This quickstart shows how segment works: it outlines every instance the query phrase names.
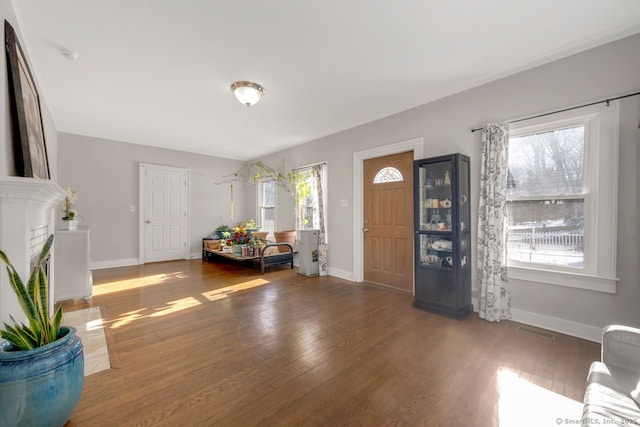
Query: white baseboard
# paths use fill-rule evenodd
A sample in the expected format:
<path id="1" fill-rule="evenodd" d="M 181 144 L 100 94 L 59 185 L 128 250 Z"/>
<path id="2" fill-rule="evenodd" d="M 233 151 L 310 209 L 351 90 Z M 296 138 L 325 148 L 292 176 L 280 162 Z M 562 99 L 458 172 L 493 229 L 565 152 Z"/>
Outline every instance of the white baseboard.
<path id="1" fill-rule="evenodd" d="M 518 309 L 511 308 L 512 318 L 511 320 L 520 323 L 541 328 L 560 333 L 579 338 L 598 343 L 601 343 L 603 328 L 583 324 L 564 319 L 548 316 L 541 314 Z M 479 303 L 477 298 L 472 298 L 473 307 L 475 312 L 478 312 Z"/>
<path id="2" fill-rule="evenodd" d="M 139 258 L 129 258 L 131 259 L 126 259 L 103 261 L 96 261 L 90 263 L 90 270 L 94 270 L 119 267 L 137 265 L 139 264 Z"/>
<path id="3" fill-rule="evenodd" d="M 195 252 L 190 254 L 190 259 L 201 259 L 202 257 L 202 252 Z"/>
<path id="4" fill-rule="evenodd" d="M 340 269 L 332 268 L 333 267 L 328 267 L 328 275 L 350 281 L 354 281 L 354 276 L 353 272 Z"/>
<path id="5" fill-rule="evenodd" d="M 601 343 L 602 334 L 603 328 L 579 323 L 568 320 L 512 308 L 511 310 L 512 316 L 512 320 L 521 323 L 550 330 L 594 342 Z"/>

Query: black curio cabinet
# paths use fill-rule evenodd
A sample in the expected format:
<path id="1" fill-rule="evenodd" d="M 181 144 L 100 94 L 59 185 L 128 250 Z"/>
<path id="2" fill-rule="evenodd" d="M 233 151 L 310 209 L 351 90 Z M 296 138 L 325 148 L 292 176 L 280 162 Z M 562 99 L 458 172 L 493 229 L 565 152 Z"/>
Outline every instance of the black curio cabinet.
<path id="1" fill-rule="evenodd" d="M 470 182 L 470 168 L 469 157 L 461 154 L 448 155 L 414 161 L 415 287 L 414 307 L 423 309 L 456 318 L 463 318 L 472 311 L 471 296 L 471 263 L 470 204 L 469 194 Z"/>

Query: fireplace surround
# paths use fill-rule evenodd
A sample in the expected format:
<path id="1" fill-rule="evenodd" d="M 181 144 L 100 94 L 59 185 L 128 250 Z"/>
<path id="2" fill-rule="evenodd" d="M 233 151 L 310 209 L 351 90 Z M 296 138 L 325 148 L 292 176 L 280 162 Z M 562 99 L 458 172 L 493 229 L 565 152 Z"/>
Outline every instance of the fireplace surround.
<path id="1" fill-rule="evenodd" d="M 48 236 L 54 232 L 55 222 L 55 209 L 65 196 L 63 189 L 55 182 L 51 180 L 7 176 L 0 178 L 0 247 L 8 256 L 21 278 L 26 281 L 30 273 L 33 258 L 38 255 Z M 0 321 L 10 323 L 10 314 L 18 321 L 25 321 L 24 316 L 12 289 L 6 272 L 3 268 L 0 274 Z M 53 295 L 55 284 L 53 278 L 54 262 L 49 262 L 49 279 L 50 295 Z M 55 260 L 55 243 L 51 255 Z M 50 298 L 51 310 L 53 310 L 53 298 Z"/>

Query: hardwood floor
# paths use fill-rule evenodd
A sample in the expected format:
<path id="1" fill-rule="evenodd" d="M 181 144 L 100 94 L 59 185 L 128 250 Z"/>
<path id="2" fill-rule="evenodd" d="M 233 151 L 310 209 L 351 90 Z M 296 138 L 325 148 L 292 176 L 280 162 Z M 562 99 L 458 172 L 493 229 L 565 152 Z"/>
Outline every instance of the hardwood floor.
<path id="1" fill-rule="evenodd" d="M 190 425 L 248 426 L 253 425 L 360 425 L 499 426 L 510 425 L 505 417 L 513 410 L 526 426 L 527 412 L 538 413 L 540 395 L 559 402 L 582 401 L 589 363 L 599 358 L 600 345 L 556 333 L 551 339 L 523 329 L 515 322 L 487 323 L 474 314 L 462 322 L 412 308 L 411 296 L 371 286 L 364 286 L 334 278 L 308 278 L 284 267 L 276 267 L 262 277 L 257 270 L 234 264 L 216 264 L 193 260 L 94 271 L 94 297 L 89 305 L 102 307 L 106 332 L 116 367 L 87 377 L 80 402 L 67 426 Z M 547 425 L 556 425 L 556 418 L 577 418 L 581 415 L 555 408 Z M 64 303 L 66 311 L 87 307 L 80 301 Z"/>

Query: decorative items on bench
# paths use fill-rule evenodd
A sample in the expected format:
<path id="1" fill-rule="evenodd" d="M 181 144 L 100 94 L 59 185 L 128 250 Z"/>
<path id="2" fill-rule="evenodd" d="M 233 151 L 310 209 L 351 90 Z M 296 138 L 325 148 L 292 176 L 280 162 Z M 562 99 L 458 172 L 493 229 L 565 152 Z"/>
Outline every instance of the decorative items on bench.
<path id="1" fill-rule="evenodd" d="M 290 245 L 295 247 L 296 235 L 296 230 L 286 230 L 284 231 L 278 231 L 274 232 L 274 237 L 276 242 L 281 243 L 287 243 Z M 278 249 L 281 252 L 286 252 L 287 250 L 285 246 L 279 246 Z"/>
<path id="2" fill-rule="evenodd" d="M 255 220 L 251 219 L 252 220 L 248 220 L 240 222 L 235 226 L 238 228 L 243 228 L 249 232 L 259 231 L 260 227 Z"/>
<path id="3" fill-rule="evenodd" d="M 231 238 L 232 228 L 226 225 L 220 225 L 211 236 L 211 239 L 215 240 L 219 240 Z"/>
<path id="4" fill-rule="evenodd" d="M 232 253 L 236 256 L 251 256 L 258 255 L 266 239 L 268 233 L 258 231 L 259 227 L 254 219 L 238 223 L 237 227 L 231 228 L 226 225 L 220 225 L 209 238 L 203 239 L 203 250 L 220 250 L 226 253 Z"/>
<path id="5" fill-rule="evenodd" d="M 245 228 L 241 227 L 235 227 L 232 232 L 231 237 L 226 240 L 226 245 L 232 245 L 234 249 L 233 250 L 234 255 L 239 257 L 243 256 L 242 253 L 243 247 L 249 246 L 249 245 L 253 246 L 254 242 L 251 234 L 247 232 Z"/>
<path id="6" fill-rule="evenodd" d="M 245 252 L 238 255 L 230 251 L 229 252 L 219 249 L 208 249 L 208 243 L 212 240 L 204 238 L 203 241 L 203 247 L 202 260 L 209 261 L 213 258 L 224 258 L 239 262 L 246 261 L 255 261 L 260 263 L 261 269 L 261 273 L 264 274 L 264 269 L 269 266 L 288 263 L 293 267 L 293 259 L 295 251 L 292 246 L 287 243 L 268 243 L 252 253 L 250 252 Z M 274 248 L 278 248 L 284 245 L 286 252 L 273 251 Z M 225 246 L 221 249 L 229 248 L 232 246 Z"/>
<path id="7" fill-rule="evenodd" d="M 222 240 L 216 239 L 203 239 L 203 248 L 209 250 L 222 250 Z"/>

